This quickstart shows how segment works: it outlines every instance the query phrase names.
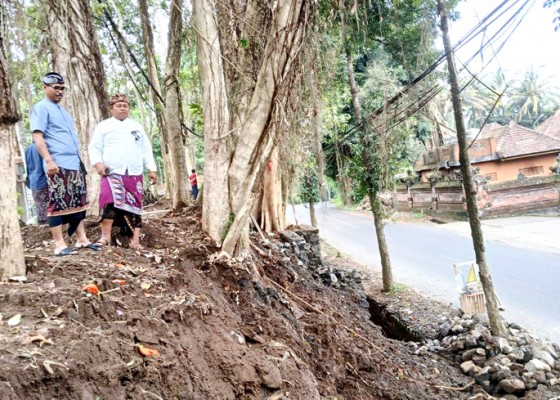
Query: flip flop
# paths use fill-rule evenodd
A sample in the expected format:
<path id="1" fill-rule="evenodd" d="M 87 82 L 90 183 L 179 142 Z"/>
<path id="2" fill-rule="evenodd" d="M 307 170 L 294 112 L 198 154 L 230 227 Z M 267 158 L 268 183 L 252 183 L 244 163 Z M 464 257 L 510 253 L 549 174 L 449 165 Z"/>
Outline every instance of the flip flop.
<path id="1" fill-rule="evenodd" d="M 75 248 L 78 249 L 82 249 L 86 248 L 90 249 L 94 251 L 98 251 L 102 247 L 97 244 L 93 243 L 90 243 L 86 245 L 79 245 Z"/>
<path id="2" fill-rule="evenodd" d="M 69 247 L 67 247 L 61 250 L 57 253 L 55 252 L 54 256 L 65 256 L 69 255 L 74 254 L 75 250 Z"/>

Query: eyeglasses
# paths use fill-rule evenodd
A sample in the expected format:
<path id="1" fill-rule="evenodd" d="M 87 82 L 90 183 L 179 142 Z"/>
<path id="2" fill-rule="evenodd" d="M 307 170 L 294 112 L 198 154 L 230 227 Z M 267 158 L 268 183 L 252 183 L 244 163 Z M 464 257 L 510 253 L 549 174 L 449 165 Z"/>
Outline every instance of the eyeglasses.
<path id="1" fill-rule="evenodd" d="M 140 139 L 140 132 L 136 130 L 132 131 L 131 130 L 131 134 L 134 136 L 135 140 L 135 141 L 139 141 Z"/>
<path id="2" fill-rule="evenodd" d="M 57 86 L 47 85 L 49 86 L 55 90 L 56 91 L 62 91 L 62 92 L 66 90 L 66 87 L 64 86 Z"/>

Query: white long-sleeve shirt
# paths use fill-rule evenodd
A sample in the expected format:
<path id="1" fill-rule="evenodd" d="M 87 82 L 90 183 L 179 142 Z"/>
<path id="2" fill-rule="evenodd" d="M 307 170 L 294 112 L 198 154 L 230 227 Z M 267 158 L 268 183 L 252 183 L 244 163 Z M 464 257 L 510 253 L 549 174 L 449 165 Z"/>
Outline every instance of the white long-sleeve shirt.
<path id="1" fill-rule="evenodd" d="M 108 166 L 115 173 L 122 175 L 141 175 L 145 169 L 151 171 L 157 171 L 150 141 L 145 132 L 141 124 L 129 118 L 122 121 L 113 117 L 99 123 L 95 128 L 93 137 L 88 147 L 89 154 L 92 165 L 100 162 Z"/>

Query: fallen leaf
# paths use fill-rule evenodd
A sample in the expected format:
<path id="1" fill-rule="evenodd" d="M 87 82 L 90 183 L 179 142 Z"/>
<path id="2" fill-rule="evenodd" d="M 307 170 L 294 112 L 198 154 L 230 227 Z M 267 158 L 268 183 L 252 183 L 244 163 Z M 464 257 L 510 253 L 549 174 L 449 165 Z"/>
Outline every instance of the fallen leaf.
<path id="1" fill-rule="evenodd" d="M 17 326 L 21 321 L 22 315 L 23 314 L 19 313 L 10 318 L 7 322 L 9 326 Z"/>
<path id="2" fill-rule="evenodd" d="M 148 357 L 149 356 L 154 356 L 158 357 L 160 354 L 158 350 L 147 348 L 140 344 L 138 344 L 138 348 L 140 353 L 144 356 Z"/>
<path id="3" fill-rule="evenodd" d="M 129 362 L 125 364 L 129 367 L 131 367 L 135 362 L 136 361 L 132 360 Z"/>
<path id="4" fill-rule="evenodd" d="M 117 268 L 124 268 L 125 266 L 125 264 L 119 263 L 114 263 L 114 266 Z"/>
<path id="5" fill-rule="evenodd" d="M 86 284 L 82 289 L 82 291 L 86 291 L 86 292 L 94 294 L 99 295 L 99 290 L 96 284 Z"/>
<path id="6" fill-rule="evenodd" d="M 126 282 L 124 280 L 120 279 L 115 279 L 111 281 L 114 283 L 116 283 L 120 285 L 124 285 Z"/>
<path id="7" fill-rule="evenodd" d="M 146 292 L 144 292 L 144 296 L 148 298 L 153 297 L 154 297 L 154 295 Z"/>
<path id="8" fill-rule="evenodd" d="M 46 339 L 43 335 L 39 334 L 30 334 L 32 335 L 23 338 L 20 342 L 24 345 L 38 341 L 42 342 L 39 345 L 41 348 L 45 343 L 53 345 L 53 343 L 50 339 Z"/>
<path id="9" fill-rule="evenodd" d="M 51 365 L 54 365 L 62 367 L 68 370 L 69 369 L 66 365 L 53 361 L 49 360 L 45 360 L 43 363 L 43 365 L 47 371 L 48 372 L 51 374 L 54 374 L 54 372 L 52 368 L 51 369 Z"/>
<path id="10" fill-rule="evenodd" d="M 146 282 L 145 282 L 141 284 L 141 289 L 144 290 L 148 290 L 151 286 L 151 284 Z"/>
<path id="11" fill-rule="evenodd" d="M 162 262 L 162 257 L 158 255 L 155 255 L 154 259 L 157 264 L 158 262 L 158 264 Z"/>

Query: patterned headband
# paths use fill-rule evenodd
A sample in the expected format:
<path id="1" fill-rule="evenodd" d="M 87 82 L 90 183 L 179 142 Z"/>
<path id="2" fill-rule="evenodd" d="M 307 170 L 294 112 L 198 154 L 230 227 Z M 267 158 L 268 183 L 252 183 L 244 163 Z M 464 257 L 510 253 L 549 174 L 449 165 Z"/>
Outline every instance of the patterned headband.
<path id="1" fill-rule="evenodd" d="M 119 93 L 117 93 L 110 97 L 109 105 L 111 106 L 119 102 L 124 102 L 128 104 L 129 104 L 129 102 L 128 98 L 125 94 Z"/>

